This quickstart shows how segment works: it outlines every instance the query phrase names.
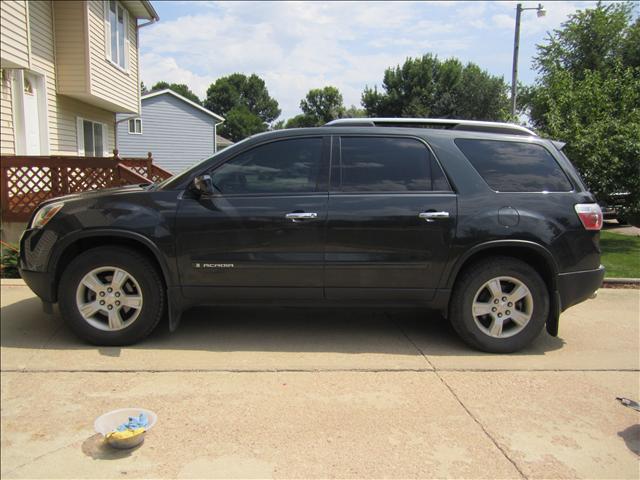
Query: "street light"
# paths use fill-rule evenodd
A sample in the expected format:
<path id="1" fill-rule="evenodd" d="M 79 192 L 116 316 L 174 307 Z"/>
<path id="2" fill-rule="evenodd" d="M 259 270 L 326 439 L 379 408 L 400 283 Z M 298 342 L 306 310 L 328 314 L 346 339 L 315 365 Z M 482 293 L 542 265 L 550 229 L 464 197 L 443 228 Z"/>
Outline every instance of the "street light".
<path id="1" fill-rule="evenodd" d="M 511 113 L 514 118 L 516 113 L 517 84 L 518 64 L 519 42 L 521 13 L 526 10 L 536 10 L 538 19 L 546 15 L 546 11 L 541 3 L 537 7 L 525 8 L 524 9 L 521 3 L 517 4 L 515 29 L 513 59 L 511 94 Z"/>

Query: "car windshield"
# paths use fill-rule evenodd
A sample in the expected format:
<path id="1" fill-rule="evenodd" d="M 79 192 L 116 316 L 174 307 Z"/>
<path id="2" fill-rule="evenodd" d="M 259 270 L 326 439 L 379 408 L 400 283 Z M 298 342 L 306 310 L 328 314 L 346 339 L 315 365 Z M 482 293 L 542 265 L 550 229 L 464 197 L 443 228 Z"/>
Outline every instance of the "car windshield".
<path id="1" fill-rule="evenodd" d="M 218 151 L 215 154 L 200 161 L 195 164 L 188 167 L 179 173 L 172 176 L 155 185 L 155 189 L 170 189 L 184 181 L 185 178 L 189 178 L 196 172 L 200 170 L 202 166 L 210 160 L 218 156 L 222 153 L 240 146 L 253 137 L 249 137 L 242 140 L 223 150 Z"/>

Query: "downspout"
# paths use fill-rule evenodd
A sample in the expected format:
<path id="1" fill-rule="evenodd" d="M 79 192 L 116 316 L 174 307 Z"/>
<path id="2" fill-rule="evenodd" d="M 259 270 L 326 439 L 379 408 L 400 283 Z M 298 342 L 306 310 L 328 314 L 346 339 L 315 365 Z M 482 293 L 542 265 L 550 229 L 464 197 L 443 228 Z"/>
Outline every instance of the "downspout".
<path id="1" fill-rule="evenodd" d="M 217 153 L 218 149 L 217 144 L 217 125 L 224 123 L 224 119 L 223 121 L 216 123 L 214 123 L 214 154 Z"/>

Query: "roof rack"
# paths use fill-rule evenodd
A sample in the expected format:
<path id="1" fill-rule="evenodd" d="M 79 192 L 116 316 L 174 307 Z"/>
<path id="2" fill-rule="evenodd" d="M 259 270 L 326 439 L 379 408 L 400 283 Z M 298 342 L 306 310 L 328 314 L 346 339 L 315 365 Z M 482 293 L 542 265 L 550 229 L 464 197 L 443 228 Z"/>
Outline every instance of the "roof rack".
<path id="1" fill-rule="evenodd" d="M 324 126 L 362 126 L 373 127 L 377 126 L 415 128 L 435 128 L 457 130 L 507 134 L 529 136 L 537 136 L 534 132 L 522 126 L 510 123 L 466 120 L 446 119 L 412 118 L 345 118 L 333 120 Z"/>

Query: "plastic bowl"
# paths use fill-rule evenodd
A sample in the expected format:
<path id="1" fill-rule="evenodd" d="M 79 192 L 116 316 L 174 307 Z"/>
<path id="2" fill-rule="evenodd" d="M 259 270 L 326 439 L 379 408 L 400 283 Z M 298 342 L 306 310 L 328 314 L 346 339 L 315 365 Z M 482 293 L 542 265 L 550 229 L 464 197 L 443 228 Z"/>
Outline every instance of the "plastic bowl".
<path id="1" fill-rule="evenodd" d="M 138 417 L 142 412 L 146 415 L 148 420 L 148 424 L 145 431 L 135 436 L 120 440 L 114 439 L 106 439 L 107 443 L 115 448 L 124 449 L 132 448 L 140 444 L 144 441 L 145 435 L 154 426 L 157 421 L 157 415 L 152 411 L 141 408 L 123 408 L 106 413 L 96 419 L 94 423 L 94 427 L 95 431 L 101 434 L 105 437 L 116 429 L 120 425 L 127 422 L 130 417 Z"/>

